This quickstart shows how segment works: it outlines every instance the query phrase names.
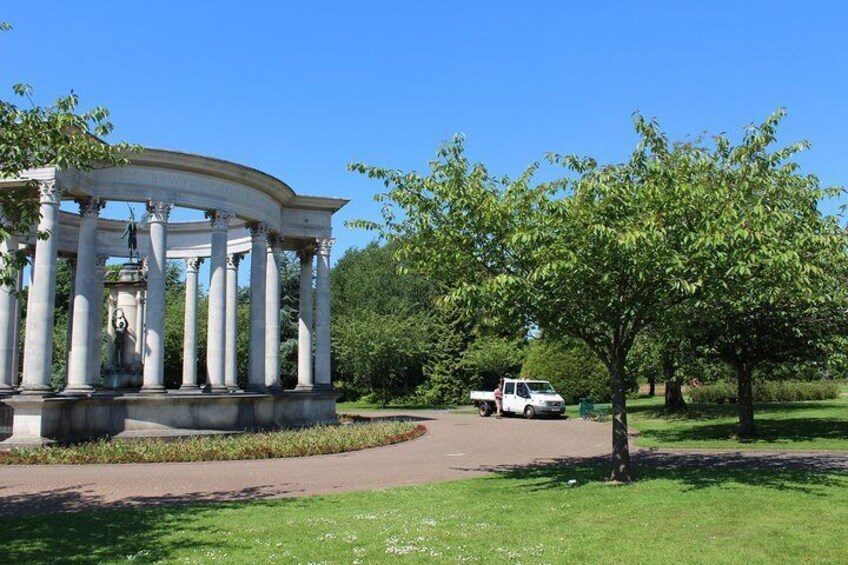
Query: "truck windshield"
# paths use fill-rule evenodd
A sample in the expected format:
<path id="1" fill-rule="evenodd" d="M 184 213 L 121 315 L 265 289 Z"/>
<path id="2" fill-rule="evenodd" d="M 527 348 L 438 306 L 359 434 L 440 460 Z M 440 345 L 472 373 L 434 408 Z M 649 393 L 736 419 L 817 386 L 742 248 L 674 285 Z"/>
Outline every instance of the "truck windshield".
<path id="1" fill-rule="evenodd" d="M 525 383 L 532 393 L 544 393 L 555 394 L 556 392 L 552 386 L 549 382 L 542 381 L 538 381 L 534 382 L 530 381 Z"/>

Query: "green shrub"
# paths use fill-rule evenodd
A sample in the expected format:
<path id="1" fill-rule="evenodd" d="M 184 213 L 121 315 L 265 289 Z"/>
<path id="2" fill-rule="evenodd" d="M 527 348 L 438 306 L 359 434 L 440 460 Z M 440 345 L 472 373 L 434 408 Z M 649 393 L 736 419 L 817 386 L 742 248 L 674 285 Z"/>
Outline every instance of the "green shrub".
<path id="1" fill-rule="evenodd" d="M 832 381 L 762 381 L 753 384 L 753 398 L 755 402 L 788 402 L 835 399 L 839 396 L 840 390 L 839 383 Z M 692 403 L 721 403 L 737 399 L 738 393 L 736 385 L 725 381 L 721 381 L 714 384 L 691 388 L 689 392 Z"/>
<path id="2" fill-rule="evenodd" d="M 581 397 L 589 397 L 600 403 L 609 402 L 611 398 L 611 390 L 608 370 L 587 346 L 577 341 L 559 341 L 540 339 L 532 341 L 521 371 L 521 377 L 548 380 L 568 404 L 576 404 Z"/>

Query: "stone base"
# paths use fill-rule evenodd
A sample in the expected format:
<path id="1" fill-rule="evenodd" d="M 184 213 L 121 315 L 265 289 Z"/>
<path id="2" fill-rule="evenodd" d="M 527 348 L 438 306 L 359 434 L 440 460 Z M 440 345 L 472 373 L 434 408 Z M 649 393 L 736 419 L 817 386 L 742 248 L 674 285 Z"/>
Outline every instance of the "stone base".
<path id="1" fill-rule="evenodd" d="M 170 390 L 167 394 L 151 395 L 132 393 L 120 395 L 110 394 L 96 394 L 84 397 L 61 396 L 41 397 L 20 395 L 0 399 L 0 403 L 13 409 L 12 437 L 0 443 L 0 447 L 32 446 L 55 442 L 69 442 L 102 437 L 137 435 L 152 437 L 189 433 L 193 430 L 203 433 L 218 432 L 238 432 L 251 430 L 306 426 L 336 422 L 336 393 L 327 391 L 302 392 L 298 391 L 287 391 L 276 394 L 234 393 L 224 395 L 188 393 Z"/>
<path id="2" fill-rule="evenodd" d="M 104 389 L 119 390 L 133 389 L 138 390 L 142 385 L 143 378 L 141 372 L 127 372 L 107 371 L 104 377 Z"/>

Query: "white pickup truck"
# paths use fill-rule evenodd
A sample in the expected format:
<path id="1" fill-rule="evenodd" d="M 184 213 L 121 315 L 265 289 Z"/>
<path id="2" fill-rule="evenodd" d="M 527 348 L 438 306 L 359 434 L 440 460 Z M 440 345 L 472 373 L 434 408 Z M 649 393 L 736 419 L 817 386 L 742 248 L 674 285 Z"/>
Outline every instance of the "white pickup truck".
<path id="1" fill-rule="evenodd" d="M 565 409 L 565 404 L 563 399 L 554 389 L 548 381 L 517 379 L 505 379 L 503 393 L 503 413 L 520 414 L 529 419 L 542 415 L 561 415 Z M 470 396 L 474 404 L 478 406 L 480 415 L 484 417 L 490 416 L 496 409 L 494 391 L 471 391 Z"/>

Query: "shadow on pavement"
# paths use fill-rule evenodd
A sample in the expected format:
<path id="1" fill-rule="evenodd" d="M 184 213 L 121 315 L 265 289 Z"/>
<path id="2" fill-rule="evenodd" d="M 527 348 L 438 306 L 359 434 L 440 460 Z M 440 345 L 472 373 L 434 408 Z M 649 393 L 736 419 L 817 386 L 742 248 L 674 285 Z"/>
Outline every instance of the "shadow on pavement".
<path id="1" fill-rule="evenodd" d="M 196 492 L 174 495 L 130 497 L 119 501 L 109 501 L 94 492 L 90 485 L 81 484 L 58 489 L 36 493 L 16 494 L 4 494 L 0 488 L 0 517 L 15 517 L 53 513 L 88 511 L 115 510 L 144 507 L 158 507 L 262 500 L 283 495 L 298 494 L 298 490 L 280 490 L 280 485 L 268 485 L 229 491 L 205 492 Z"/>

